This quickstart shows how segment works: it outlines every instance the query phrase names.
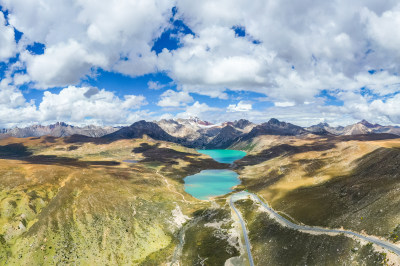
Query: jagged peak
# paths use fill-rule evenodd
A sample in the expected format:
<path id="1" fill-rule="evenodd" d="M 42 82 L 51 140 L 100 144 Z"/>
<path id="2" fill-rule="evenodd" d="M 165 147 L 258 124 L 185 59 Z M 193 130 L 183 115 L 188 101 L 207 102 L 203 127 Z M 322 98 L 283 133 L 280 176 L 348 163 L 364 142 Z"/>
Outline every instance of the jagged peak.
<path id="1" fill-rule="evenodd" d="M 180 118 L 172 119 L 175 121 L 179 123 L 185 122 L 197 124 L 203 126 L 209 126 L 214 125 L 213 123 L 203 120 L 197 117 L 190 117 L 188 118 Z"/>
<path id="2" fill-rule="evenodd" d="M 330 125 L 326 122 L 321 122 L 317 124 L 317 126 L 326 127 L 330 127 Z"/>
<path id="3" fill-rule="evenodd" d="M 307 128 L 321 128 L 330 127 L 330 125 L 328 123 L 324 122 L 320 122 L 320 123 L 313 125 L 312 125 Z"/>
<path id="4" fill-rule="evenodd" d="M 140 120 L 135 122 L 131 125 L 129 126 L 132 127 L 143 126 L 150 125 L 156 125 L 156 123 L 147 121 L 145 120 Z"/>
<path id="5" fill-rule="evenodd" d="M 253 123 L 246 119 L 241 119 L 239 120 L 235 120 L 233 123 L 234 126 L 239 128 L 243 129 L 247 126 L 252 124 Z"/>
<path id="6" fill-rule="evenodd" d="M 55 124 L 51 124 L 47 126 L 51 128 L 60 127 L 74 127 L 64 122 L 56 122 Z"/>
<path id="7" fill-rule="evenodd" d="M 372 128 L 382 126 L 378 124 L 373 124 L 364 119 L 362 120 L 356 124 L 361 124 L 369 128 Z"/>
<path id="8" fill-rule="evenodd" d="M 188 119 L 200 125 L 213 125 L 213 123 L 206 121 L 203 120 L 197 117 L 191 117 Z"/>
<path id="9" fill-rule="evenodd" d="M 271 124 L 280 124 L 281 123 L 278 119 L 274 118 L 272 118 L 266 123 Z"/>

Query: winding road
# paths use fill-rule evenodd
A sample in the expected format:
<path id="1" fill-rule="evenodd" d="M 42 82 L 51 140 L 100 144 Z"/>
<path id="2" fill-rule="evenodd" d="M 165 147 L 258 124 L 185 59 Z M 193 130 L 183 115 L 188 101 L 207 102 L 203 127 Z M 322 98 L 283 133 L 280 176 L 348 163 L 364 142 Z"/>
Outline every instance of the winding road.
<path id="1" fill-rule="evenodd" d="M 238 200 L 243 199 L 251 197 L 253 201 L 259 202 L 263 208 L 267 209 L 267 212 L 271 214 L 275 220 L 288 227 L 302 232 L 309 233 L 332 234 L 343 234 L 351 237 L 355 237 L 365 241 L 371 242 L 387 250 L 391 251 L 400 256 L 400 247 L 397 246 L 387 241 L 382 240 L 372 236 L 368 236 L 362 235 L 352 231 L 339 229 L 331 229 L 313 226 L 301 225 L 296 224 L 288 220 L 280 215 L 267 204 L 262 201 L 258 196 L 252 193 L 243 191 L 231 195 L 229 203 L 231 207 L 235 212 L 239 218 L 242 227 L 247 250 L 248 255 L 249 257 L 250 265 L 254 265 L 253 259 L 251 254 L 250 245 L 246 228 L 245 223 L 240 213 L 233 204 Z"/>
<path id="2" fill-rule="evenodd" d="M 253 258 L 251 252 L 250 243 L 248 237 L 246 226 L 244 221 L 240 213 L 236 208 L 234 205 L 233 196 L 231 196 L 230 199 L 229 203 L 231 208 L 233 209 L 238 217 L 242 227 L 243 233 L 247 251 L 249 262 L 251 266 L 254 266 L 254 263 Z"/>

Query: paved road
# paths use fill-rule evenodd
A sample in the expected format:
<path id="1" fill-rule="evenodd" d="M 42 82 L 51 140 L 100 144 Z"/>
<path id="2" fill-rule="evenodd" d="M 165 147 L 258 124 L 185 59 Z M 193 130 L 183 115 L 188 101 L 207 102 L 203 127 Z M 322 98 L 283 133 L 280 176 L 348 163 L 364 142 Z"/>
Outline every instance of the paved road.
<path id="1" fill-rule="evenodd" d="M 236 208 L 234 205 L 234 201 L 232 200 L 236 197 L 232 196 L 230 197 L 230 201 L 229 203 L 232 209 L 234 210 L 238 217 L 242 227 L 244 238 L 248 255 L 250 265 L 253 266 L 254 266 L 254 263 L 253 258 L 251 253 L 250 244 L 248 237 L 246 226 L 244 221 L 240 213 Z M 236 198 L 235 202 L 237 200 Z"/>
<path id="2" fill-rule="evenodd" d="M 381 240 L 375 237 L 362 235 L 348 230 L 334 229 L 330 229 L 318 227 L 311 226 L 301 225 L 296 224 L 286 219 L 280 215 L 267 204 L 262 201 L 258 196 L 252 193 L 242 191 L 232 195 L 230 201 L 231 206 L 238 214 L 238 211 L 234 208 L 233 203 L 238 200 L 245 198 L 249 196 L 254 200 L 259 202 L 269 213 L 273 215 L 275 219 L 289 227 L 293 229 L 298 230 L 305 232 L 329 233 L 340 234 L 357 237 L 358 238 L 375 244 L 380 246 L 385 249 L 391 251 L 400 256 L 400 247 L 397 246 L 387 241 Z M 241 221 L 244 233 L 246 229 L 243 222 Z M 246 231 L 245 238 L 248 236 Z M 247 245 L 248 240 L 245 239 Z"/>

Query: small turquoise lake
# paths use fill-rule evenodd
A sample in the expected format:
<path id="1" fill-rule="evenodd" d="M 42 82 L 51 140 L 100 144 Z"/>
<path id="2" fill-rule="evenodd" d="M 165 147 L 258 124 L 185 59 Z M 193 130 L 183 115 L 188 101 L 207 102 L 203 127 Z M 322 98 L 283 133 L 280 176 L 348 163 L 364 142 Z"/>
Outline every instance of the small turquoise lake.
<path id="1" fill-rule="evenodd" d="M 235 150 L 234 150 L 212 149 L 214 150 L 197 150 L 197 152 L 208 155 L 218 162 L 223 163 L 228 163 L 230 164 L 237 160 L 241 159 L 242 158 L 246 155 L 246 152 Z"/>
<path id="2" fill-rule="evenodd" d="M 233 171 L 229 170 L 204 170 L 200 172 L 200 173 L 186 177 L 185 180 L 185 191 L 195 197 L 202 200 L 207 200 L 209 197 L 223 195 L 228 193 L 232 191 L 231 188 L 241 183 L 238 178 L 238 174 Z"/>
<path id="3" fill-rule="evenodd" d="M 204 170 L 199 173 L 194 175 L 188 176 L 184 179 L 185 183 L 184 187 L 186 192 L 197 198 L 202 200 L 206 200 L 210 197 L 223 195 L 228 193 L 232 191 L 232 187 L 240 184 L 240 181 L 236 172 L 227 169 L 219 170 L 212 169 L 208 170 Z M 231 150 L 198 150 L 198 152 L 208 155 L 218 162 L 225 163 L 232 163 L 236 160 L 240 159 L 246 155 L 246 153 L 241 151 Z"/>

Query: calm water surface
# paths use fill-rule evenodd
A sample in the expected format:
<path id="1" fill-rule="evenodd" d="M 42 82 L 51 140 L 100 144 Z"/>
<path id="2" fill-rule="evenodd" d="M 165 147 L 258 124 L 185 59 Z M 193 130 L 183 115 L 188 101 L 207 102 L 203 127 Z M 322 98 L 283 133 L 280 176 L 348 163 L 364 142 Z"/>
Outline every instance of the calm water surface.
<path id="1" fill-rule="evenodd" d="M 204 170 L 199 173 L 194 175 L 188 176 L 184 179 L 185 183 L 185 191 L 195 197 L 202 200 L 206 200 L 213 196 L 218 196 L 226 194 L 232 191 L 232 187 L 240 184 L 240 181 L 236 172 L 229 170 L 215 170 L 211 169 L 209 170 Z M 241 151 L 231 150 L 198 150 L 198 152 L 209 155 L 215 160 L 222 163 L 232 163 L 236 160 L 240 159 L 246 155 L 246 153 Z"/>
<path id="2" fill-rule="evenodd" d="M 243 158 L 246 154 L 246 152 L 235 150 L 234 150 L 233 150 L 213 149 L 215 150 L 196 150 L 200 153 L 208 155 L 218 162 L 223 163 L 232 163 L 236 160 Z"/>

